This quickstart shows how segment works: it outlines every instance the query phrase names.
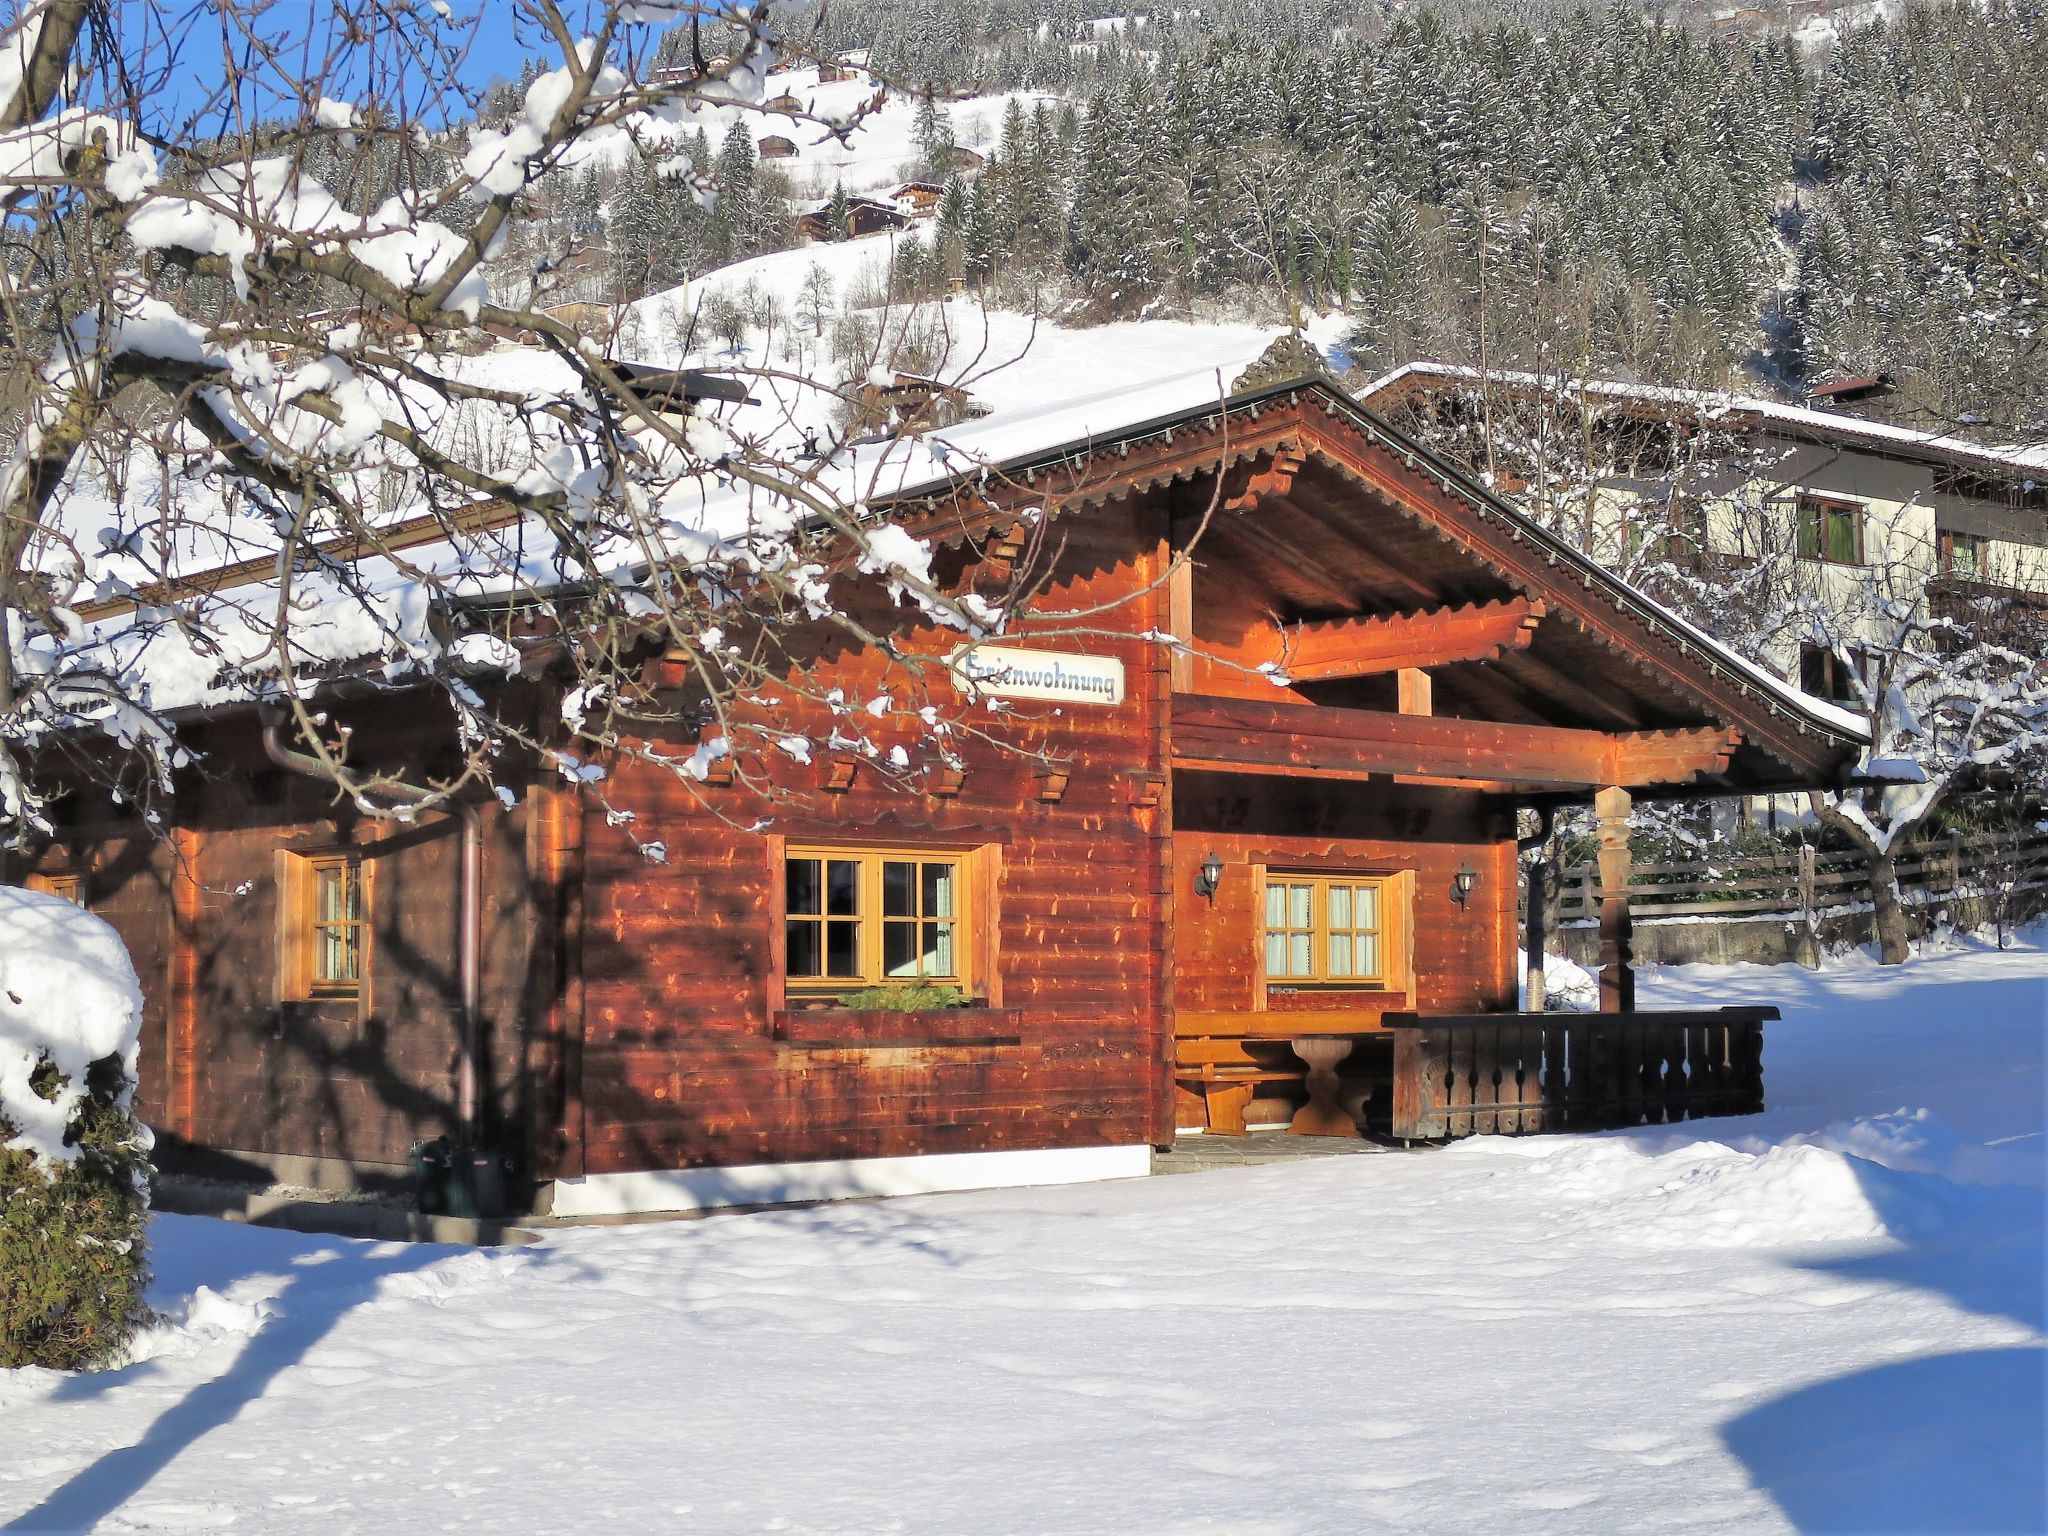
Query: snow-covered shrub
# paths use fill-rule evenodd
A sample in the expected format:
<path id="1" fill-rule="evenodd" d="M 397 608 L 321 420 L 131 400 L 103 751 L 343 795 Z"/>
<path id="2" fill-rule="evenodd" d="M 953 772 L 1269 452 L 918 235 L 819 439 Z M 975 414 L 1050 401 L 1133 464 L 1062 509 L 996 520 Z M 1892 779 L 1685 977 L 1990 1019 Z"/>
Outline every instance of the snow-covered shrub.
<path id="1" fill-rule="evenodd" d="M 0 1367 L 90 1368 L 119 1361 L 136 1326 L 145 1318 L 148 1131 L 132 1115 L 141 1007 L 139 983 L 121 940 L 107 924 L 61 897 L 0 886 Z"/>

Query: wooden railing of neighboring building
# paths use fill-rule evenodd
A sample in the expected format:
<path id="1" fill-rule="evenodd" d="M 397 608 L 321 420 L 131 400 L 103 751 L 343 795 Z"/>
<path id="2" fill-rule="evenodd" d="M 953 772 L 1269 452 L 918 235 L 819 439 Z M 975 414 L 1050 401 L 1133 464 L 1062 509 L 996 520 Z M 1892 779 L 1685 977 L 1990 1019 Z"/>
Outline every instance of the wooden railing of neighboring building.
<path id="1" fill-rule="evenodd" d="M 1630 910 L 1635 920 L 1682 917 L 1822 914 L 1868 901 L 1868 885 L 1862 857 L 1855 852 L 1821 853 L 1807 846 L 1786 853 L 1633 865 L 1627 887 Z M 1898 881 L 1908 900 L 2048 893 L 2048 835 L 1993 834 L 1957 835 L 1906 845 L 1897 864 Z M 1597 862 L 1567 865 L 1560 892 L 1560 922 L 1594 922 L 1599 918 L 1603 889 Z"/>

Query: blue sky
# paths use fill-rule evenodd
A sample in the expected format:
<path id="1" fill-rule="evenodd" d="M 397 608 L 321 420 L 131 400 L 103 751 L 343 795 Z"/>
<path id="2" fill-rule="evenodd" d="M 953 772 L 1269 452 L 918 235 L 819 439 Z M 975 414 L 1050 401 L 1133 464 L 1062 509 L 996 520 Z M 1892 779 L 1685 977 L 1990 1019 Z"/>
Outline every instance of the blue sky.
<path id="1" fill-rule="evenodd" d="M 338 94 L 356 100 L 373 93 L 383 100 L 400 93 L 410 109 L 435 120 L 461 110 L 450 81 L 472 91 L 517 74 L 525 58 L 552 55 L 552 42 L 522 12 L 516 0 L 446 0 L 450 18 L 437 17 L 429 0 L 277 0 L 266 6 L 236 5 L 227 14 L 210 0 L 124 0 L 116 7 L 123 59 L 144 64 L 141 79 L 153 125 L 168 130 L 197 114 L 202 133 L 224 128 L 225 82 L 232 69 L 244 79 L 243 106 L 259 114 L 276 113 L 299 82 L 322 73 L 323 61 L 337 54 L 346 58 Z M 572 23 L 591 20 L 599 6 L 564 0 Z M 376 30 L 350 38 L 349 28 L 358 19 L 380 18 Z M 388 19 L 399 4 L 411 5 L 411 17 L 394 25 Z M 635 29 L 650 49 L 660 28 Z"/>

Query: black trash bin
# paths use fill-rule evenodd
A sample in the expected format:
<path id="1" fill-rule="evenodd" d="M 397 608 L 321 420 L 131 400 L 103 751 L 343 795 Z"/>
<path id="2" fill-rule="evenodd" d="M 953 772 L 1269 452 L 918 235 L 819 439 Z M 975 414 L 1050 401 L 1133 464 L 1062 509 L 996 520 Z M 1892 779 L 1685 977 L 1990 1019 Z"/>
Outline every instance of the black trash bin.
<path id="1" fill-rule="evenodd" d="M 418 1210 L 423 1214 L 473 1219 L 504 1216 L 511 1182 L 508 1161 L 502 1154 L 440 1137 L 415 1145 L 413 1155 Z"/>
<path id="2" fill-rule="evenodd" d="M 446 1136 L 415 1144 L 411 1152 L 416 1189 L 416 1207 L 423 1215 L 449 1215 L 453 1166 L 453 1150 Z"/>

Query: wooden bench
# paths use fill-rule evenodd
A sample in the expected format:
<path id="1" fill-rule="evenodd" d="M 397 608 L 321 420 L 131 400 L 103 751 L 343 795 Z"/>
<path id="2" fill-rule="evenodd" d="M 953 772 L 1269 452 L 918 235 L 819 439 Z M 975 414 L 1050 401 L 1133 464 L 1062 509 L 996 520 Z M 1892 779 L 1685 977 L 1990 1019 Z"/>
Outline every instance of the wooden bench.
<path id="1" fill-rule="evenodd" d="M 1242 1135 L 1247 1129 L 1245 1111 L 1255 1100 L 1261 1085 L 1280 1083 L 1298 1086 L 1307 1093 L 1307 1102 L 1292 1110 L 1289 1129 L 1296 1134 L 1359 1136 L 1356 1118 L 1343 1105 L 1344 1090 L 1337 1069 L 1362 1038 L 1381 1035 L 1376 1015 L 1366 1019 L 1348 1013 L 1278 1012 L 1235 1015 L 1197 1015 L 1184 1019 L 1175 1043 L 1176 1127 Z M 1186 1032 L 1190 1023 L 1199 1029 L 1225 1027 L 1214 1034 Z"/>

